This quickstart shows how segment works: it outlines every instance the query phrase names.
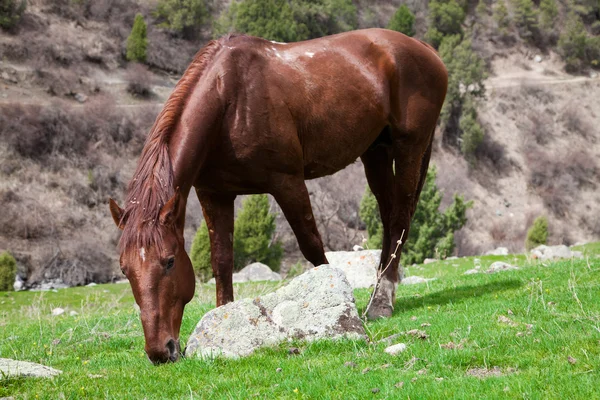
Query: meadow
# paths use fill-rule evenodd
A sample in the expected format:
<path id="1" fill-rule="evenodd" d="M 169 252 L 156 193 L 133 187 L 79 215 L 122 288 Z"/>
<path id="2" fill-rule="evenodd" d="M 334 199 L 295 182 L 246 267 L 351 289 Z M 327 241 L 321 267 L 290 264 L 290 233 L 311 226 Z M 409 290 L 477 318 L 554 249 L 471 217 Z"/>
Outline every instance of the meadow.
<path id="1" fill-rule="evenodd" d="M 155 366 L 149 363 L 143 350 L 144 340 L 137 310 L 128 284 L 114 284 L 72 288 L 51 292 L 0 292 L 0 357 L 37 362 L 64 371 L 54 379 L 0 378 L 0 396 L 29 399 L 52 398 L 224 398 L 349 399 L 384 398 L 597 398 L 600 375 L 600 242 L 578 248 L 585 252 L 585 259 L 554 262 L 539 262 L 522 255 L 469 257 L 406 268 L 406 274 L 437 278 L 429 283 L 399 287 L 393 318 L 366 323 L 369 341 L 332 341 L 284 343 L 277 347 L 262 350 L 247 358 L 235 360 L 186 358 L 177 363 Z M 201 284 L 194 300 L 187 306 L 181 331 L 184 342 L 202 315 L 214 306 L 214 287 Z M 522 269 L 491 274 L 462 275 L 479 263 L 483 271 L 496 259 L 518 264 Z M 236 298 L 253 296 L 270 292 L 283 283 L 236 284 Z M 400 342 L 407 344 L 407 350 L 395 356 L 384 353 L 386 346 Z M 356 290 L 355 295 L 360 314 L 367 304 L 369 290 Z M 58 317 L 50 313 L 57 306 L 67 311 Z M 289 350 L 299 348 L 299 355 Z"/>

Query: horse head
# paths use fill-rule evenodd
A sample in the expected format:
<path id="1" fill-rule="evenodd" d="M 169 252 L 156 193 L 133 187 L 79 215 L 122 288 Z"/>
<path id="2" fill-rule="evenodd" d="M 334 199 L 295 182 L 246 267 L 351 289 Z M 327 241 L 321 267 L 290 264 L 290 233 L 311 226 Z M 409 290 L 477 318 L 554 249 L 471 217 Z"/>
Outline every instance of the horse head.
<path id="1" fill-rule="evenodd" d="M 180 355 L 180 347 L 179 334 L 185 305 L 194 297 L 195 280 L 191 262 L 184 248 L 183 232 L 175 226 L 180 200 L 180 194 L 178 189 L 170 200 L 161 207 L 155 221 L 136 221 L 129 218 L 126 212 L 118 206 L 114 200 L 110 199 L 110 210 L 115 223 L 123 231 L 123 236 L 127 235 L 139 239 L 121 241 L 120 256 L 120 264 L 122 272 L 129 279 L 136 303 L 140 306 L 141 318 L 145 339 L 145 350 L 150 361 L 156 364 L 176 361 Z"/>

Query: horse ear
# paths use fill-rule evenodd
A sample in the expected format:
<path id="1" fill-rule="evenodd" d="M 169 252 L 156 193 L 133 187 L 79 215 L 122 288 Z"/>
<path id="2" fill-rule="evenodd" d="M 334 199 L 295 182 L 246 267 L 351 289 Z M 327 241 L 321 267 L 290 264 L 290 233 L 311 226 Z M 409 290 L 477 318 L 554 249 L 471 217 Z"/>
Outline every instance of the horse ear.
<path id="1" fill-rule="evenodd" d="M 109 206 L 112 217 L 116 225 L 119 229 L 123 230 L 125 225 L 126 221 L 122 220 L 124 211 L 122 210 L 112 198 L 109 198 Z"/>
<path id="2" fill-rule="evenodd" d="M 172 197 L 161 209 L 159 215 L 159 220 L 160 224 L 165 225 L 172 224 L 175 220 L 177 212 L 179 206 L 180 196 L 180 192 L 179 187 L 176 187 L 175 193 Z"/>

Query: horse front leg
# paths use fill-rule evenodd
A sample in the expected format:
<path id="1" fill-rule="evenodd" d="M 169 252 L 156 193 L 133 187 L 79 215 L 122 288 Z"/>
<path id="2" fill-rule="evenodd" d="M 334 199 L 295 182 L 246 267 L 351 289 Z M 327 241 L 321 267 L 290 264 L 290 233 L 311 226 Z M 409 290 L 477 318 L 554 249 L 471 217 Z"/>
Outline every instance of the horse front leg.
<path id="1" fill-rule="evenodd" d="M 210 239 L 211 251 L 211 264 L 216 283 L 216 302 L 217 308 L 234 300 L 232 278 L 234 262 L 233 253 L 234 209 L 234 205 L 235 195 L 220 195 L 210 194 L 196 190 L 199 199 L 202 207 L 204 217 L 207 224 Z"/>
<path id="2" fill-rule="evenodd" d="M 315 266 L 324 264 L 328 264 L 324 251 L 322 240 L 317 228 L 310 201 L 310 198 L 302 175 L 282 175 L 278 179 L 274 179 L 275 183 L 270 191 L 281 208 L 297 239 L 301 251 L 306 259 Z"/>

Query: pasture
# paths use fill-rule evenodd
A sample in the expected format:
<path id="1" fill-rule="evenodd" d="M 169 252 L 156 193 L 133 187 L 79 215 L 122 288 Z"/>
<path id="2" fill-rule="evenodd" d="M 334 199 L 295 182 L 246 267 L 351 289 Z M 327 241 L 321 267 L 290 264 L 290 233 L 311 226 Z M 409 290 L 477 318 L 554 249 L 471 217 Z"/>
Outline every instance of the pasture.
<path id="1" fill-rule="evenodd" d="M 543 263 L 520 256 L 485 256 L 443 261 L 407 268 L 406 274 L 438 278 L 430 283 L 399 287 L 393 318 L 367 323 L 370 342 L 332 341 L 286 343 L 239 360 L 213 360 L 185 359 L 174 364 L 152 366 L 143 352 L 144 339 L 129 284 L 114 284 L 66 289 L 55 292 L 0 292 L 0 357 L 37 362 L 62 370 L 64 374 L 52 379 L 0 378 L 0 397 L 10 396 L 28 399 L 51 398 L 249 398 L 326 399 L 403 398 L 595 398 L 600 379 L 600 243 L 583 246 L 586 259 Z M 202 315 L 214 306 L 214 286 L 200 285 L 193 301 L 187 306 L 182 327 L 182 345 Z M 477 257 L 484 271 L 493 261 L 501 260 L 518 264 L 521 270 L 487 274 L 462 275 L 464 271 L 472 268 Z M 236 284 L 236 298 L 254 296 L 272 291 L 280 284 Z M 393 357 L 383 352 L 387 345 L 379 340 L 400 333 L 391 343 L 406 343 L 407 350 Z M 356 290 L 355 295 L 360 314 L 367 304 L 369 290 Z M 67 311 L 59 316 L 52 316 L 51 310 L 60 306 Z M 299 348 L 299 354 L 289 354 L 292 347 Z M 422 331 L 415 334 L 402 334 L 414 329 Z"/>

